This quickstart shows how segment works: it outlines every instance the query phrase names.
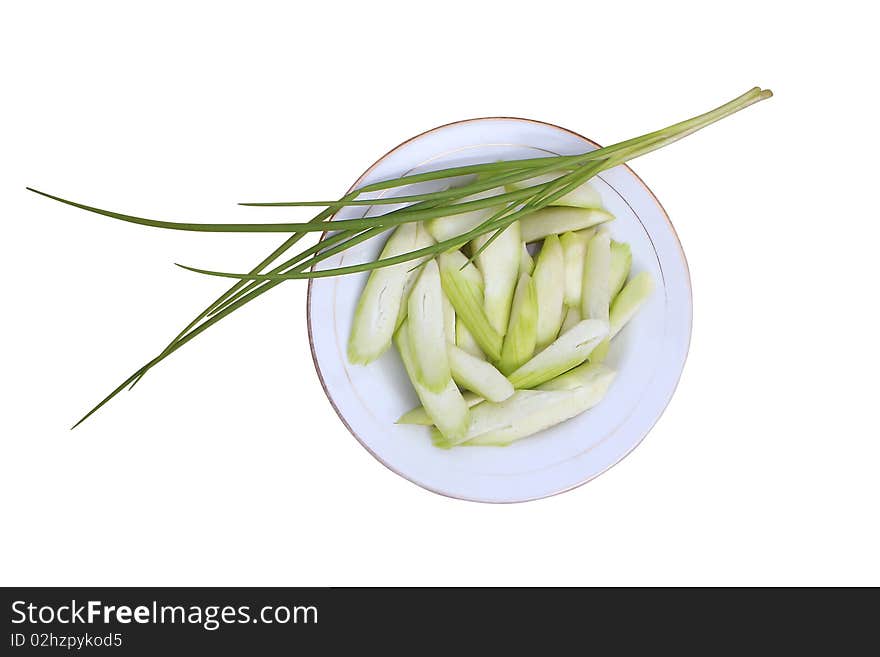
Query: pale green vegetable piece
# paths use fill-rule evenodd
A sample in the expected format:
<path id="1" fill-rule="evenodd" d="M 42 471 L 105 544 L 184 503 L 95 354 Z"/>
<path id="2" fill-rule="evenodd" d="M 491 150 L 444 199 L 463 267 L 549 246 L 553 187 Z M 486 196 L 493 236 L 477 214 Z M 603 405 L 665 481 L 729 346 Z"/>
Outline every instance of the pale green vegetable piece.
<path id="1" fill-rule="evenodd" d="M 566 207 L 546 207 L 526 215 L 520 220 L 522 239 L 526 242 L 532 242 L 542 239 L 551 234 L 559 234 L 569 231 L 576 231 L 590 227 L 613 220 L 614 216 L 605 210 L 597 209 L 586 209 Z"/>
<path id="2" fill-rule="evenodd" d="M 590 384 L 601 378 L 613 377 L 614 371 L 602 364 L 585 363 L 537 387 L 536 390 L 557 391 L 566 391 Z M 429 425 L 433 424 L 421 406 L 410 411 L 400 418 L 397 422 L 401 424 L 412 424 Z M 464 393 L 463 397 L 471 408 L 485 400 L 473 393 Z M 473 426 L 473 416 L 469 426 Z M 517 391 L 516 395 L 525 391 Z"/>
<path id="3" fill-rule="evenodd" d="M 587 319 L 593 319 L 608 320 L 611 300 L 611 242 L 609 232 L 600 229 L 590 241 L 587 247 L 583 279 L 581 315 Z"/>
<path id="4" fill-rule="evenodd" d="M 470 332 L 460 316 L 456 315 L 455 340 L 456 345 L 475 356 L 485 359 L 485 355 Z M 452 255 L 457 261 L 463 263 L 463 268 L 459 267 L 460 271 L 472 285 L 479 290 L 479 294 L 482 295 L 483 285 L 482 275 L 472 263 L 468 263 L 466 258 Z"/>
<path id="5" fill-rule="evenodd" d="M 517 395 L 527 392 L 533 392 L 553 396 L 551 397 L 522 400 L 522 404 L 534 408 L 534 412 L 528 415 L 517 413 L 517 417 L 507 425 L 473 437 L 469 427 L 467 440 L 460 444 L 467 446 L 506 446 L 517 440 L 533 435 L 574 417 L 596 406 L 604 397 L 614 378 L 614 372 L 610 371 L 606 374 L 597 377 L 586 385 L 564 391 L 518 391 L 507 403 L 515 400 Z M 490 402 L 484 402 L 472 408 L 472 415 L 477 414 L 480 408 Z"/>
<path id="6" fill-rule="evenodd" d="M 455 309 L 456 316 L 460 318 L 484 353 L 493 361 L 497 361 L 501 354 L 502 337 L 491 325 L 483 307 L 483 289 L 474 276 L 467 271 L 467 258 L 458 251 L 449 251 L 438 257 L 442 288 Z"/>
<path id="7" fill-rule="evenodd" d="M 476 357 L 486 360 L 486 356 L 460 317 L 456 316 L 456 345 L 465 351 Z"/>
<path id="8" fill-rule="evenodd" d="M 469 408 L 458 388 L 450 377 L 442 391 L 438 392 L 433 392 L 419 382 L 415 374 L 415 368 L 407 324 L 408 318 L 396 333 L 396 342 L 407 373 L 425 411 L 434 424 L 446 439 L 452 442 L 458 442 L 464 439 L 467 430 L 469 419 Z"/>
<path id="9" fill-rule="evenodd" d="M 559 239 L 563 250 L 565 271 L 564 304 L 570 308 L 575 307 L 580 309 L 582 294 L 582 288 L 584 273 L 584 265 L 587 246 L 589 240 L 581 231 L 575 232 L 570 231 L 560 235 Z"/>
<path id="10" fill-rule="evenodd" d="M 507 377 L 516 389 L 535 387 L 583 363 L 589 356 L 591 351 L 608 335 L 609 327 L 608 321 L 589 319 L 580 322 Z"/>
<path id="11" fill-rule="evenodd" d="M 575 231 L 574 230 L 575 234 L 579 235 L 588 243 L 596 233 L 598 229 L 602 227 L 601 223 L 598 227 L 594 227 L 581 230 Z"/>
<path id="12" fill-rule="evenodd" d="M 586 182 L 558 199 L 554 200 L 551 205 L 556 206 L 570 206 L 582 208 L 602 208 L 602 202 L 600 194 L 590 182 Z M 558 171 L 509 184 L 507 189 L 514 191 L 548 182 L 568 173 L 564 171 Z"/>
<path id="13" fill-rule="evenodd" d="M 513 222 L 484 249 L 476 257 L 476 264 L 483 277 L 484 291 L 484 309 L 493 328 L 503 337 L 507 327 L 512 299 L 519 273 L 521 252 L 520 222 Z M 496 233 L 489 233 L 471 241 L 472 252 L 476 253 Z"/>
<path id="14" fill-rule="evenodd" d="M 570 390 L 588 384 L 599 377 L 607 376 L 615 372 L 603 364 L 590 361 L 572 369 L 565 373 L 537 387 L 538 390 Z"/>
<path id="15" fill-rule="evenodd" d="M 441 392 L 446 386 L 451 376 L 449 360 L 447 356 L 443 306 L 444 294 L 441 287 L 439 270 L 435 261 L 431 260 L 424 264 L 408 300 L 408 317 L 406 325 L 409 332 L 409 341 L 415 374 L 418 381 L 432 392 Z"/>
<path id="16" fill-rule="evenodd" d="M 479 289 L 482 296 L 484 288 L 484 283 L 482 275 L 478 268 L 466 258 L 462 252 L 453 250 L 445 254 L 448 261 L 454 261 L 466 279 L 471 284 Z"/>
<path id="17" fill-rule="evenodd" d="M 469 212 L 432 219 L 427 222 L 427 227 L 432 236 L 438 241 L 444 241 L 475 229 L 497 212 L 497 208 L 491 207 Z M 504 193 L 504 188 L 497 187 L 465 197 L 455 202 L 455 204 L 479 200 Z"/>
<path id="18" fill-rule="evenodd" d="M 529 360 L 534 354 L 537 337 L 537 326 L 538 314 L 537 297 L 533 280 L 528 274 L 522 273 L 520 277 L 515 291 L 507 334 L 504 339 L 501 355 L 498 365 L 499 370 L 505 374 L 512 372 Z"/>
<path id="19" fill-rule="evenodd" d="M 492 365 L 484 360 L 480 359 L 453 345 L 448 345 L 448 359 L 453 379 L 460 387 L 478 394 L 487 399 L 494 402 L 499 402 L 511 396 L 514 392 L 514 388 L 501 372 Z"/>
<path id="20" fill-rule="evenodd" d="M 508 399 L 501 403 L 483 402 L 471 408 L 465 441 L 469 441 L 481 436 L 494 436 L 498 432 L 515 427 L 520 427 L 525 423 L 540 417 L 550 407 L 572 398 L 568 391 L 518 390 Z M 432 432 L 432 439 L 435 446 L 448 448 L 456 445 L 436 430 Z"/>
<path id="21" fill-rule="evenodd" d="M 406 318 L 408 313 L 408 300 L 413 287 L 418 277 L 418 270 L 417 270 L 410 273 L 405 283 L 402 295 L 402 300 L 395 325 L 394 331 L 396 332 L 402 324 Z M 427 229 L 421 228 L 422 231 Z"/>
<path id="22" fill-rule="evenodd" d="M 611 250 L 611 264 L 610 287 L 611 298 L 614 299 L 620 291 L 625 283 L 631 269 L 632 255 L 630 245 L 612 240 L 610 248 Z"/>
<path id="23" fill-rule="evenodd" d="M 613 302 L 610 313 L 610 329 L 609 338 L 614 338 L 630 320 L 650 296 L 654 288 L 654 280 L 648 272 L 641 272 L 632 278 L 623 288 Z"/>
<path id="24" fill-rule="evenodd" d="M 456 341 L 456 324 L 457 322 L 454 308 L 448 298 L 444 293 L 442 297 L 443 309 L 443 319 L 444 333 L 446 341 L 454 345 Z"/>
<path id="25" fill-rule="evenodd" d="M 400 322 L 402 309 L 406 307 L 403 296 L 409 279 L 414 277 L 413 262 L 403 262 L 398 264 L 372 271 L 357 304 L 347 349 L 349 362 L 356 364 L 368 364 L 383 354 L 390 345 L 395 331 Z M 389 258 L 432 245 L 435 240 L 417 223 L 401 224 L 390 236 L 381 253 L 380 258 Z"/>
<path id="26" fill-rule="evenodd" d="M 610 338 L 606 337 L 592 351 L 588 359 L 590 363 L 597 364 L 602 363 L 605 359 L 610 349 Z"/>
<path id="27" fill-rule="evenodd" d="M 408 424 L 429 426 L 433 426 L 434 422 L 428 415 L 423 406 L 419 406 L 412 409 L 400 417 L 395 424 Z M 473 392 L 463 392 L 462 397 L 469 408 L 470 408 L 484 401 L 484 398 Z"/>
<path id="28" fill-rule="evenodd" d="M 515 441 L 532 435 L 574 417 L 598 404 L 606 393 L 614 378 L 614 371 L 607 370 L 592 377 L 582 385 L 570 389 L 558 390 L 519 390 L 507 400 L 500 403 L 484 402 L 472 407 L 466 440 L 460 444 L 464 446 L 505 446 Z M 442 447 L 454 446 L 437 431 L 432 433 L 435 445 Z"/>
<path id="29" fill-rule="evenodd" d="M 536 262 L 533 278 L 537 295 L 538 309 L 537 340 L 536 349 L 541 350 L 556 339 L 563 321 L 565 286 L 565 267 L 563 251 L 559 237 L 555 235 L 549 235 L 544 241 Z"/>
<path id="30" fill-rule="evenodd" d="M 566 309 L 566 314 L 560 329 L 560 335 L 565 333 L 582 320 L 579 307 L 570 307 Z"/>
<path id="31" fill-rule="evenodd" d="M 528 250 L 526 243 L 524 241 L 521 248 L 520 271 L 521 275 L 523 273 L 531 275 L 534 269 L 534 261 Z"/>

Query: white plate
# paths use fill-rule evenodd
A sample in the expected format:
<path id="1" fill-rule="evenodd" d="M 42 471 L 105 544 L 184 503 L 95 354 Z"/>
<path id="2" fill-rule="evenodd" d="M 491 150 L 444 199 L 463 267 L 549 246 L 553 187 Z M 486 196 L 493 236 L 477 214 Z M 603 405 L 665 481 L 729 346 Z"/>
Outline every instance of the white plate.
<path id="1" fill-rule="evenodd" d="M 444 450 L 432 447 L 427 427 L 395 425 L 396 418 L 419 403 L 394 348 L 368 367 L 349 365 L 345 353 L 355 305 L 368 275 L 360 274 L 310 280 L 308 298 L 308 323 L 314 363 L 327 395 L 344 424 L 369 452 L 394 472 L 431 491 L 461 499 L 486 502 L 515 502 L 532 500 L 569 490 L 597 477 L 636 447 L 658 419 L 674 392 L 684 364 L 690 340 L 692 308 L 690 281 L 685 257 L 671 223 L 656 197 L 629 167 L 619 166 L 593 180 L 607 208 L 617 217 L 609 226 L 613 237 L 632 245 L 633 272 L 650 271 L 657 283 L 654 295 L 615 340 L 607 361 L 619 373 L 605 399 L 595 409 L 506 448 L 479 447 Z M 428 131 L 398 146 L 369 168 L 354 186 L 423 171 L 464 164 L 556 154 L 576 154 L 597 148 L 596 144 L 579 135 L 550 124 L 515 118 L 485 118 L 454 123 Z M 327 260 L 326 267 L 337 267 L 376 258 L 384 238 Z M 363 207 L 343 209 L 337 218 L 353 218 L 365 215 Z M 395 206 L 378 206 L 375 211 L 387 211 Z"/>

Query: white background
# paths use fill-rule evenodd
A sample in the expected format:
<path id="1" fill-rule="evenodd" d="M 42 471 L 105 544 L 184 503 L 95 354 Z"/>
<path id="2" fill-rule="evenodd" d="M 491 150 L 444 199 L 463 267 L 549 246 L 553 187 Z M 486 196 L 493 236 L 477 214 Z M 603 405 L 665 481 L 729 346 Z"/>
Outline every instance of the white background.
<path id="1" fill-rule="evenodd" d="M 128 3 L 81 2 L 4 3 L 0 20 L 2 87 L 0 160 L 2 296 L 0 422 L 0 583 L 9 585 L 720 584 L 880 584 L 878 525 L 878 274 L 876 34 L 865 3 L 739 3 L 511 2 Z M 300 213 L 237 208 L 236 201 L 338 196 L 380 154 L 412 135 L 444 122 L 490 114 L 549 120 L 607 144 L 658 128 L 722 103 L 757 84 L 774 89 L 776 97 L 633 165 L 667 208 L 690 260 L 695 308 L 692 349 L 678 392 L 660 422 L 633 455 L 586 487 L 542 501 L 504 507 L 460 502 L 426 492 L 383 468 L 348 434 L 328 403 L 314 373 L 306 336 L 304 283 L 289 282 L 197 339 L 73 433 L 68 425 L 157 350 L 225 285 L 172 267 L 175 261 L 230 270 L 245 270 L 278 242 L 279 237 L 185 234 L 114 222 L 29 194 L 26 185 L 100 206 L 156 218 L 230 221 L 271 220 Z"/>

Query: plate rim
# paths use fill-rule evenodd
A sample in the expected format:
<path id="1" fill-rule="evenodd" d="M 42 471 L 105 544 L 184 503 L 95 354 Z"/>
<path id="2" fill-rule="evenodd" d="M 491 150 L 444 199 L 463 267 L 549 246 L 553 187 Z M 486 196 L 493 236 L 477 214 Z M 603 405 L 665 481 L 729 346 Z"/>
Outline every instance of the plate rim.
<path id="1" fill-rule="evenodd" d="M 656 204 L 673 235 L 675 244 L 680 254 L 684 269 L 689 305 L 687 340 L 681 367 L 667 401 L 653 422 L 636 442 L 614 462 L 583 480 L 559 490 L 531 497 L 512 500 L 492 500 L 475 498 L 458 495 L 426 485 L 398 470 L 372 450 L 347 421 L 331 395 L 319 364 L 313 337 L 311 310 L 313 278 L 308 278 L 306 305 L 306 320 L 309 344 L 314 368 L 324 393 L 337 416 L 348 431 L 369 454 L 390 471 L 422 489 L 451 499 L 486 504 L 518 504 L 553 497 L 581 487 L 594 480 L 626 459 L 648 436 L 664 414 L 675 395 L 688 359 L 693 329 L 693 291 L 689 264 L 678 234 L 665 208 L 656 195 L 644 181 L 628 164 L 617 165 L 624 167 L 644 189 Z M 352 184 L 344 194 L 350 193 L 378 166 L 387 158 L 410 143 L 432 133 L 454 126 L 485 121 L 503 120 L 535 124 L 553 128 L 575 137 L 597 148 L 601 148 L 600 144 L 572 130 L 552 123 L 530 118 L 507 116 L 484 116 L 448 122 L 421 132 L 397 144 L 374 161 Z M 323 230 L 318 241 L 323 241 L 329 232 Z M 329 217 L 328 224 L 336 218 L 338 211 Z"/>

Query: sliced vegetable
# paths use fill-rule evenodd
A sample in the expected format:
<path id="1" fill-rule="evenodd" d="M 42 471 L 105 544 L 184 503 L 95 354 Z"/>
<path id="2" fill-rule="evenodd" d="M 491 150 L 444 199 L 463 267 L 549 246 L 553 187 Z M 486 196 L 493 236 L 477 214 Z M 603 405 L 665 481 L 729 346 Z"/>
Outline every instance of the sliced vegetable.
<path id="1" fill-rule="evenodd" d="M 537 387 L 536 390 L 555 391 L 565 391 L 591 384 L 601 377 L 613 377 L 615 372 L 602 364 L 585 363 Z M 401 416 L 397 424 L 408 424 L 433 425 L 432 421 L 422 407 L 418 407 Z M 474 393 L 467 392 L 462 395 L 471 409 L 485 400 Z M 472 413 L 470 426 L 474 426 L 474 419 Z M 514 394 L 519 394 L 527 391 L 518 391 Z M 499 428 L 496 423 L 495 428 Z"/>
<path id="2" fill-rule="evenodd" d="M 584 362 L 598 343 L 608 334 L 609 326 L 608 321 L 588 319 L 580 322 L 510 375 L 507 379 L 518 389 L 535 387 L 555 377 Z"/>
<path id="3" fill-rule="evenodd" d="M 410 273 L 406 280 L 402 295 L 402 300 L 395 325 L 394 331 L 396 332 L 405 320 L 408 314 L 408 300 L 413 287 L 418 277 L 418 270 L 417 270 Z M 421 225 L 419 229 L 420 230 L 427 231 Z"/>
<path id="4" fill-rule="evenodd" d="M 565 287 L 565 267 L 563 251 L 559 237 L 555 235 L 550 235 L 545 239 L 537 259 L 533 278 L 537 295 L 538 309 L 537 340 L 536 349 L 541 350 L 555 340 L 558 335 L 563 320 Z"/>
<path id="5" fill-rule="evenodd" d="M 414 275 L 412 261 L 402 263 L 372 271 L 358 302 L 348 343 L 348 360 L 354 364 L 368 364 L 383 354 L 390 345 L 401 311 L 404 291 L 408 280 Z M 390 236 L 381 253 L 380 258 L 392 257 L 434 244 L 431 236 L 416 223 L 400 225 Z"/>
<path id="6" fill-rule="evenodd" d="M 560 423 L 590 409 L 602 400 L 614 378 L 614 371 L 608 370 L 593 377 L 583 385 L 568 390 L 519 390 L 507 400 L 501 403 L 484 402 L 473 407 L 465 441 L 460 444 L 470 446 L 504 446 Z M 435 431 L 432 435 L 435 445 L 442 447 L 452 446 L 440 433 Z"/>
<path id="7" fill-rule="evenodd" d="M 614 371 L 600 363 L 594 363 L 591 361 L 583 364 L 537 387 L 540 390 L 570 390 L 588 384 L 597 378 L 603 376 L 613 375 Z"/>
<path id="8" fill-rule="evenodd" d="M 647 272 L 641 272 L 632 278 L 623 288 L 613 302 L 610 313 L 610 329 L 609 338 L 614 338 L 631 319 L 650 296 L 654 288 L 654 282 L 652 276 Z"/>
<path id="9" fill-rule="evenodd" d="M 576 231 L 594 226 L 614 219 L 613 215 L 602 209 L 586 209 L 566 207 L 547 207 L 536 211 L 520 219 L 522 238 L 524 242 L 532 242 L 542 239 L 552 234 L 559 234 L 569 231 Z"/>
<path id="10" fill-rule="evenodd" d="M 472 407 L 464 441 L 472 441 L 481 435 L 496 439 L 498 433 L 516 428 L 522 431 L 524 427 L 532 433 L 541 429 L 546 421 L 544 415 L 549 408 L 571 398 L 569 391 L 553 391 L 519 390 L 507 400 L 501 403 L 483 402 Z M 436 447 L 450 447 L 454 445 L 442 433 L 435 430 L 432 434 L 432 441 Z M 503 440 L 504 444 L 511 442 L 506 434 L 503 439 L 497 440 L 496 444 Z M 532 423 L 538 418 L 537 427 L 533 429 Z"/>
<path id="11" fill-rule="evenodd" d="M 445 293 L 442 295 L 443 311 L 443 318 L 444 334 L 445 338 L 448 343 L 455 344 L 456 340 L 456 324 L 457 322 L 454 308 Z"/>
<path id="12" fill-rule="evenodd" d="M 584 318 L 593 319 L 608 320 L 611 300 L 611 267 L 610 234 L 605 230 L 600 230 L 590 241 L 587 247 L 583 281 L 581 314 Z"/>
<path id="13" fill-rule="evenodd" d="M 486 360 L 486 356 L 460 317 L 456 315 L 456 340 L 455 342 L 458 347 L 476 357 Z"/>
<path id="14" fill-rule="evenodd" d="M 629 244 L 612 240 L 610 248 L 611 252 L 611 261 L 610 292 L 612 300 L 616 297 L 625 283 L 631 269 L 632 257 L 631 248 Z"/>
<path id="15" fill-rule="evenodd" d="M 574 417 L 596 406 L 604 397 L 614 378 L 614 372 L 604 376 L 598 377 L 586 385 L 566 391 L 518 391 L 507 403 L 516 398 L 517 393 L 536 392 L 549 396 L 545 398 L 527 400 L 536 406 L 535 412 L 529 415 L 520 415 L 506 426 L 472 437 L 469 429 L 467 439 L 461 444 L 468 446 L 506 446 L 517 440 L 533 435 Z M 490 402 L 485 402 L 472 408 L 472 414 L 476 413 L 478 408 Z"/>
<path id="16" fill-rule="evenodd" d="M 591 183 L 587 182 L 552 202 L 551 206 L 569 206 L 583 208 L 602 208 L 602 202 L 600 194 Z M 507 188 L 512 191 L 546 183 L 558 178 L 567 172 L 559 171 L 508 184 Z"/>
<path id="17" fill-rule="evenodd" d="M 407 424 L 431 426 L 435 424 L 423 406 L 418 406 L 403 414 L 396 422 L 396 424 Z M 484 398 L 472 392 L 463 392 L 462 397 L 469 408 L 470 408 L 484 401 Z"/>
<path id="18" fill-rule="evenodd" d="M 575 232 L 569 231 L 560 235 L 559 239 L 563 250 L 565 271 L 564 302 L 569 308 L 576 307 L 580 309 L 582 294 L 582 288 L 584 273 L 584 265 L 587 246 L 589 239 L 581 231 Z"/>
<path id="19" fill-rule="evenodd" d="M 444 438 L 452 442 L 458 442 L 464 439 L 468 427 L 469 415 L 468 406 L 464 400 L 461 393 L 450 376 L 442 391 L 438 392 L 433 392 L 420 383 L 416 375 L 414 359 L 409 338 L 408 318 L 395 335 L 398 349 L 408 375 L 425 411 Z"/>
<path id="20" fill-rule="evenodd" d="M 442 288 L 455 309 L 456 316 L 460 318 L 482 350 L 490 360 L 497 361 L 500 356 L 502 341 L 502 337 L 491 325 L 483 307 L 483 292 L 482 287 L 468 270 L 469 264 L 466 257 L 459 251 L 449 251 L 438 257 Z"/>
<path id="21" fill-rule="evenodd" d="M 479 253 L 476 257 L 476 264 L 483 277 L 484 289 L 484 308 L 491 325 L 502 337 L 507 329 L 512 299 L 520 268 L 521 248 L 520 222 L 514 222 L 496 237 L 494 233 L 486 234 L 472 241 L 471 246 L 473 253 Z M 489 239 L 494 240 L 480 252 L 480 250 Z"/>
<path id="22" fill-rule="evenodd" d="M 579 307 L 570 307 L 566 309 L 566 314 L 560 329 L 560 335 L 565 333 L 582 320 Z"/>
<path id="23" fill-rule="evenodd" d="M 534 261 L 528 250 L 527 246 L 524 241 L 521 248 L 520 269 L 520 273 L 525 273 L 530 275 L 533 273 L 534 265 Z"/>
<path id="24" fill-rule="evenodd" d="M 427 229 L 438 242 L 450 239 L 472 230 L 481 225 L 496 212 L 497 208 L 491 207 L 453 215 L 443 216 L 427 221 Z M 484 199 L 504 193 L 504 188 L 496 187 L 457 200 L 455 204 Z"/>
<path id="25" fill-rule="evenodd" d="M 486 399 L 495 402 L 503 401 L 513 394 L 514 388 L 501 372 L 492 365 L 484 360 L 480 359 L 453 345 L 448 345 L 448 357 L 453 379 L 460 387 L 478 394 Z"/>
<path id="26" fill-rule="evenodd" d="M 451 375 L 447 354 L 443 307 L 444 295 L 441 287 L 439 271 L 436 261 L 431 260 L 424 264 L 408 300 L 408 318 L 406 324 L 408 328 L 413 366 L 417 380 L 432 392 L 440 392 L 446 387 Z"/>
<path id="27" fill-rule="evenodd" d="M 588 359 L 590 363 L 597 364 L 604 362 L 610 349 L 610 338 L 606 337 L 593 349 Z"/>
<path id="28" fill-rule="evenodd" d="M 507 333 L 504 339 L 501 355 L 498 365 L 499 370 L 505 374 L 512 372 L 529 360 L 534 354 L 537 337 L 538 305 L 534 282 L 528 274 L 522 273 L 520 277 L 515 291 Z"/>
<path id="29" fill-rule="evenodd" d="M 596 233 L 600 229 L 604 226 L 601 224 L 596 227 L 587 228 L 573 232 L 580 236 L 588 243 Z"/>

